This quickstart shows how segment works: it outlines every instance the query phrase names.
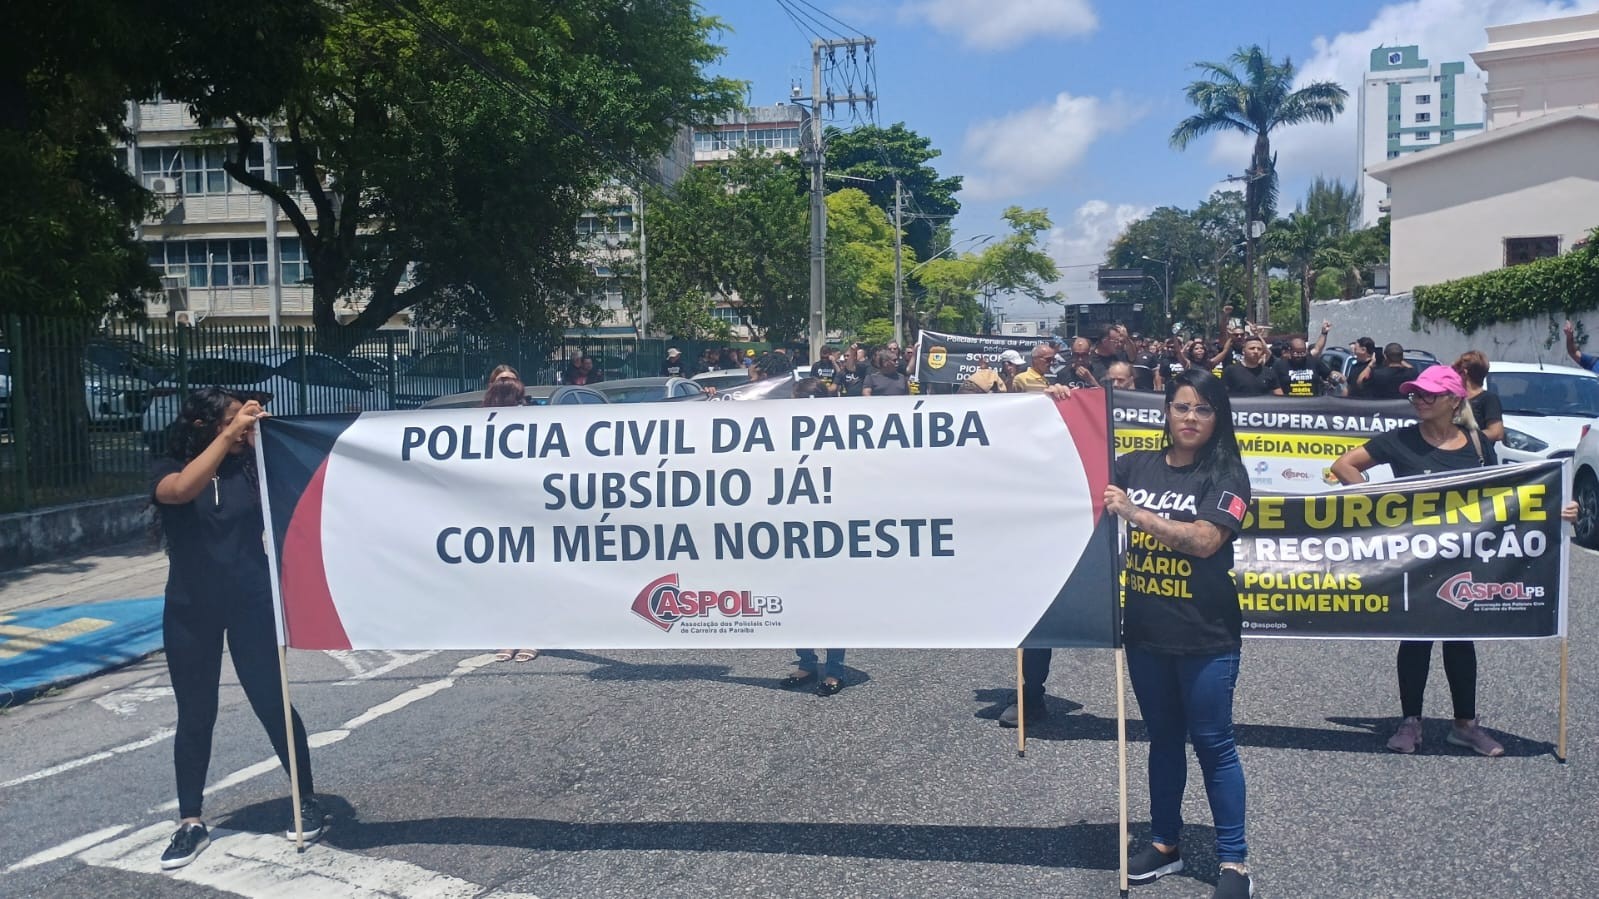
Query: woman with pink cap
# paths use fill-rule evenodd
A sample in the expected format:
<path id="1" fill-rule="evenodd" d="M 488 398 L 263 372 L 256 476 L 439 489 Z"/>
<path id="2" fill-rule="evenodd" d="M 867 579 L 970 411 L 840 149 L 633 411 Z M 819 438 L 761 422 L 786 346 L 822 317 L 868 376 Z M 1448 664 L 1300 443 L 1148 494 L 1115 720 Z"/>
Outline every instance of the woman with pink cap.
<path id="1" fill-rule="evenodd" d="M 1365 470 L 1388 463 L 1396 477 L 1472 469 L 1497 464 L 1492 442 L 1482 436 L 1467 398 L 1467 390 L 1458 372 L 1446 365 L 1435 365 L 1400 386 L 1400 391 L 1412 404 L 1419 423 L 1383 433 L 1344 453 L 1331 468 L 1342 484 L 1363 483 Z M 1454 722 L 1446 741 L 1490 757 L 1503 755 L 1504 748 L 1478 725 L 1476 707 L 1477 658 L 1473 641 L 1443 641 L 1444 668 L 1454 708 Z M 1396 753 L 1413 754 L 1422 744 L 1422 705 L 1431 662 L 1432 641 L 1402 641 L 1398 652 L 1397 669 L 1403 719 L 1386 746 Z M 1576 503 L 1567 503 L 1561 514 L 1567 522 L 1575 519 Z"/>

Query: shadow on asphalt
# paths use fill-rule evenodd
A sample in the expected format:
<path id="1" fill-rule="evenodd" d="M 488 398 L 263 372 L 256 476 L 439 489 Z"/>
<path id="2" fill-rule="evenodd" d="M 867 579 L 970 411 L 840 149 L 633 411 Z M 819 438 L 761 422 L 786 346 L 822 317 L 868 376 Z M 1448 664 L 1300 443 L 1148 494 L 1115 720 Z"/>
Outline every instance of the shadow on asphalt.
<path id="1" fill-rule="evenodd" d="M 0 570 L 0 590 L 14 583 L 43 574 L 60 575 L 80 574 L 94 569 L 97 565 L 86 560 L 85 556 L 99 559 L 143 556 L 159 550 L 160 546 L 153 538 L 137 540 L 113 546 L 72 550 L 76 555 L 65 558 L 38 562 L 8 570 Z"/>
<path id="2" fill-rule="evenodd" d="M 757 687 L 787 692 L 811 692 L 806 688 L 783 688 L 778 681 L 792 669 L 792 661 L 774 665 L 774 674 L 770 677 L 731 676 L 732 667 L 725 665 L 707 665 L 622 662 L 611 658 L 575 650 L 545 650 L 540 655 L 586 663 L 598 666 L 582 675 L 594 680 L 615 681 L 701 681 Z M 857 687 L 871 681 L 869 673 L 845 665 L 842 681 L 845 688 Z"/>

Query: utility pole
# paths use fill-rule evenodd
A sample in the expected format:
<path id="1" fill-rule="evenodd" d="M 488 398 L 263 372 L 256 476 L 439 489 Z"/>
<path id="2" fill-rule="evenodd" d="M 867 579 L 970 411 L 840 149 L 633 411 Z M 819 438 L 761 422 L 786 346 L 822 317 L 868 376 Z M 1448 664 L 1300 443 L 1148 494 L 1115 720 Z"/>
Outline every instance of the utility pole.
<path id="1" fill-rule="evenodd" d="M 839 50 L 852 54 L 862 48 L 869 56 L 876 41 L 869 37 L 828 40 L 813 40 L 812 95 L 809 99 L 811 132 L 809 144 L 811 152 L 810 303 L 808 335 L 811 358 L 818 358 L 827 334 L 825 311 L 825 262 L 826 216 L 824 171 L 825 151 L 821 116 L 824 104 L 830 114 L 840 102 L 850 104 L 863 103 L 870 107 L 877 99 L 868 87 L 863 94 L 836 95 L 830 90 L 823 96 L 824 58 L 831 61 Z"/>
<path id="2" fill-rule="evenodd" d="M 648 284 L 647 277 L 647 236 L 645 226 L 645 194 L 642 184 L 637 188 L 638 204 L 639 251 L 640 293 L 639 340 L 647 338 L 649 323 Z"/>
<path id="3" fill-rule="evenodd" d="M 894 219 L 895 267 L 893 316 L 893 330 L 894 340 L 897 345 L 904 346 L 902 303 L 903 288 L 902 273 L 902 182 L 896 174 L 895 181 L 895 196 Z"/>

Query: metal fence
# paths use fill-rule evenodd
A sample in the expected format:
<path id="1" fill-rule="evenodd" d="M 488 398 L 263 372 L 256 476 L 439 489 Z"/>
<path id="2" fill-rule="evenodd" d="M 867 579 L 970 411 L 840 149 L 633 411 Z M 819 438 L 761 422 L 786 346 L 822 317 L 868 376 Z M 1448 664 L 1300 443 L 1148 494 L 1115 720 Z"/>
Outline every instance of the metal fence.
<path id="1" fill-rule="evenodd" d="M 512 332 L 382 330 L 349 347 L 319 343 L 313 330 L 302 327 L 243 326 L 206 322 L 191 328 L 161 320 L 115 323 L 13 315 L 0 318 L 0 514 L 145 491 L 151 452 L 163 449 L 184 397 L 196 386 L 219 385 L 271 394 L 270 410 L 279 415 L 333 413 L 414 408 L 434 397 L 483 388 L 486 374 L 501 362 L 515 366 L 529 385 L 558 383 L 568 362 L 585 354 L 605 380 L 659 375 L 668 346 L 695 360 L 706 343 L 614 336 L 543 338 Z"/>

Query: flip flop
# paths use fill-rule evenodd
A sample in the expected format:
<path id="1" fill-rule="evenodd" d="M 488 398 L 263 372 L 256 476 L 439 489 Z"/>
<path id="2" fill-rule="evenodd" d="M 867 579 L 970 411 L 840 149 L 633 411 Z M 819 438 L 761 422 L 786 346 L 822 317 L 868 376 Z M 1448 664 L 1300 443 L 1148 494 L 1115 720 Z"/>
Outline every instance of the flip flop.
<path id="1" fill-rule="evenodd" d="M 495 655 L 495 660 L 501 662 L 508 662 L 512 660 L 513 656 L 513 652 L 510 650 L 500 650 Z"/>
<path id="2" fill-rule="evenodd" d="M 538 653 L 537 649 L 520 649 L 515 652 L 514 660 L 519 663 L 531 661 L 537 657 Z"/>
<path id="3" fill-rule="evenodd" d="M 844 686 L 841 680 L 834 678 L 826 678 L 816 688 L 817 695 L 822 696 L 831 696 L 841 692 Z"/>
<path id="4" fill-rule="evenodd" d="M 785 688 L 793 688 L 808 683 L 816 678 L 816 674 L 812 672 L 804 672 L 790 675 L 781 679 L 779 685 Z"/>

